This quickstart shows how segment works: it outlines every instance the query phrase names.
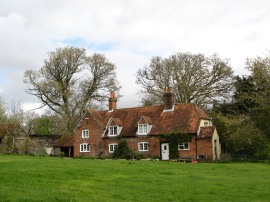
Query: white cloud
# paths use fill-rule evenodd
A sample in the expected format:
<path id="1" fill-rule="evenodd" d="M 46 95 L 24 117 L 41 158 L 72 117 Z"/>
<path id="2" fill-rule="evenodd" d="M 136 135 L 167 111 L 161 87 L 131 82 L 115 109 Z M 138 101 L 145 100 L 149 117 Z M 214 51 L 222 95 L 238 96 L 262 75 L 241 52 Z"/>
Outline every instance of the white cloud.
<path id="1" fill-rule="evenodd" d="M 118 77 L 123 88 L 121 92 L 124 96 L 118 106 L 137 106 L 139 98 L 136 94 L 139 88 L 135 82 L 136 71 L 149 62 L 150 57 L 159 55 L 165 57 L 176 52 L 202 53 L 209 55 L 216 53 L 222 58 L 230 58 L 232 66 L 236 74 L 244 74 L 248 72 L 244 69 L 246 57 L 255 57 L 264 54 L 269 47 L 270 42 L 268 25 L 270 20 L 270 1 L 266 0 L 233 0 L 223 1 L 207 0 L 203 1 L 197 0 L 172 0 L 168 1 L 156 0 L 117 0 L 113 1 L 81 0 L 76 1 L 70 0 L 0 0 L 0 90 L 10 99 L 20 100 L 25 103 L 36 102 L 35 98 L 26 94 L 23 82 L 23 72 L 28 69 L 40 69 L 48 51 L 53 51 L 58 47 L 68 45 L 73 39 L 80 39 L 83 43 L 78 45 L 85 45 L 89 53 L 102 52 L 118 67 L 117 71 Z"/>

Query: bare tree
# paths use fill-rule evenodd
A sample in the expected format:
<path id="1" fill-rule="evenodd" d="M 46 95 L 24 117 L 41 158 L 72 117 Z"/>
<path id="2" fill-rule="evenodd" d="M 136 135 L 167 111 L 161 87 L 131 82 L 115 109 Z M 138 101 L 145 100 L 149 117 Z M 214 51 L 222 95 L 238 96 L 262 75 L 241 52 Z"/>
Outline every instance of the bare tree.
<path id="1" fill-rule="evenodd" d="M 166 58 L 162 58 L 158 56 L 151 59 L 150 64 L 137 71 L 137 82 L 142 88 L 141 92 L 144 96 L 142 102 L 147 105 L 156 104 L 161 100 L 165 88 L 172 88 L 175 94 L 176 102 L 185 103 L 193 102 L 199 104 L 206 104 L 213 101 L 213 100 L 227 97 L 232 87 L 232 80 L 233 72 L 227 59 L 223 60 L 221 59 L 215 54 L 210 57 L 206 57 L 201 54 L 178 53 Z"/>
<path id="2" fill-rule="evenodd" d="M 86 56 L 85 49 L 82 49 L 70 47 L 65 47 L 49 53 L 49 58 L 44 61 L 44 66 L 38 71 L 29 70 L 25 72 L 25 82 L 28 86 L 27 93 L 35 96 L 46 106 L 59 115 L 65 120 L 68 130 L 71 131 L 80 117 L 82 116 L 93 101 L 103 101 L 110 92 L 119 88 L 115 72 L 116 67 L 113 63 L 109 62 L 104 55 L 98 54 L 94 54 L 91 56 Z"/>

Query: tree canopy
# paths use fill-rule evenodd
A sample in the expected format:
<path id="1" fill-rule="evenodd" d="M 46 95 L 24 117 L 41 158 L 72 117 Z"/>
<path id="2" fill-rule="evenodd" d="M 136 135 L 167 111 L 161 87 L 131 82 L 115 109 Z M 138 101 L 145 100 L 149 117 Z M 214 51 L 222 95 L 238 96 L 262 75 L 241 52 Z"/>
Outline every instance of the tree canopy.
<path id="1" fill-rule="evenodd" d="M 42 68 L 36 71 L 32 70 L 25 71 L 24 82 L 28 85 L 27 93 L 36 96 L 42 103 L 42 104 L 61 116 L 65 122 L 68 130 L 71 131 L 80 117 L 85 113 L 86 109 L 90 106 L 93 101 L 97 101 L 101 102 L 105 100 L 110 91 L 114 91 L 120 88 L 119 87 L 115 72 L 116 66 L 107 59 L 104 55 L 95 53 L 90 56 L 86 55 L 85 49 L 70 47 L 63 48 L 60 48 L 48 53 L 48 58 L 44 60 L 44 64 Z"/>
<path id="2" fill-rule="evenodd" d="M 251 155 L 260 156 L 263 158 L 269 158 L 270 138 L 270 54 L 265 57 L 258 57 L 250 59 L 247 59 L 246 66 L 250 73 L 248 76 L 236 77 L 234 85 L 234 92 L 232 101 L 228 103 L 224 103 L 214 106 L 213 111 L 214 111 L 213 115 L 220 135 L 223 140 L 224 148 L 230 152 L 234 153 L 240 152 Z"/>
<path id="3" fill-rule="evenodd" d="M 0 95 L 0 124 L 5 123 L 7 120 L 8 119 L 4 100 Z"/>
<path id="4" fill-rule="evenodd" d="M 166 58 L 162 58 L 158 56 L 152 58 L 149 64 L 137 71 L 137 82 L 142 88 L 141 93 L 145 95 L 142 102 L 146 105 L 156 104 L 162 100 L 162 96 L 164 92 L 164 88 L 170 88 L 174 90 L 176 102 L 187 103 L 191 102 L 199 104 L 206 104 L 215 100 L 219 100 L 229 96 L 232 88 L 232 80 L 233 72 L 227 59 L 222 60 L 215 54 L 209 57 L 207 57 L 202 54 L 177 53 Z"/>

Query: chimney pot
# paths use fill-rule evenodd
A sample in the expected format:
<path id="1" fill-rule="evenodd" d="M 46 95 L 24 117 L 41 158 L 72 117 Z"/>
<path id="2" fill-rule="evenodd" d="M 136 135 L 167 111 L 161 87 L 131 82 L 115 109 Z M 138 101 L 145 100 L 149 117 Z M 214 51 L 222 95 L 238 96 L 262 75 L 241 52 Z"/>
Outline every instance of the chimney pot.
<path id="1" fill-rule="evenodd" d="M 117 98 L 115 92 L 111 91 L 113 92 L 110 92 L 109 103 L 109 111 L 113 111 L 112 110 L 117 108 Z"/>
<path id="2" fill-rule="evenodd" d="M 175 96 L 171 89 L 169 88 L 165 88 L 164 91 L 163 99 L 164 103 L 164 110 L 169 110 L 173 109 L 173 106 L 175 102 Z"/>

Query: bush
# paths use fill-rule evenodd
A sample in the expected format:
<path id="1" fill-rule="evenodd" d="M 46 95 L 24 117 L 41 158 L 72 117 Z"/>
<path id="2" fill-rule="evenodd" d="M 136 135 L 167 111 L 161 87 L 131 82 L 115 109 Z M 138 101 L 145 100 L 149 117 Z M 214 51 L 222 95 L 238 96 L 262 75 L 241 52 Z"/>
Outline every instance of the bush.
<path id="1" fill-rule="evenodd" d="M 126 141 L 125 140 L 121 140 L 121 141 L 118 145 L 118 146 L 115 150 L 113 156 L 113 158 L 129 159 L 133 159 L 135 155 L 133 151 L 134 150 L 131 150 L 128 146 Z"/>
<path id="2" fill-rule="evenodd" d="M 270 141 L 265 147 L 265 148 L 259 151 L 255 154 L 255 158 L 259 159 L 270 160 Z"/>

